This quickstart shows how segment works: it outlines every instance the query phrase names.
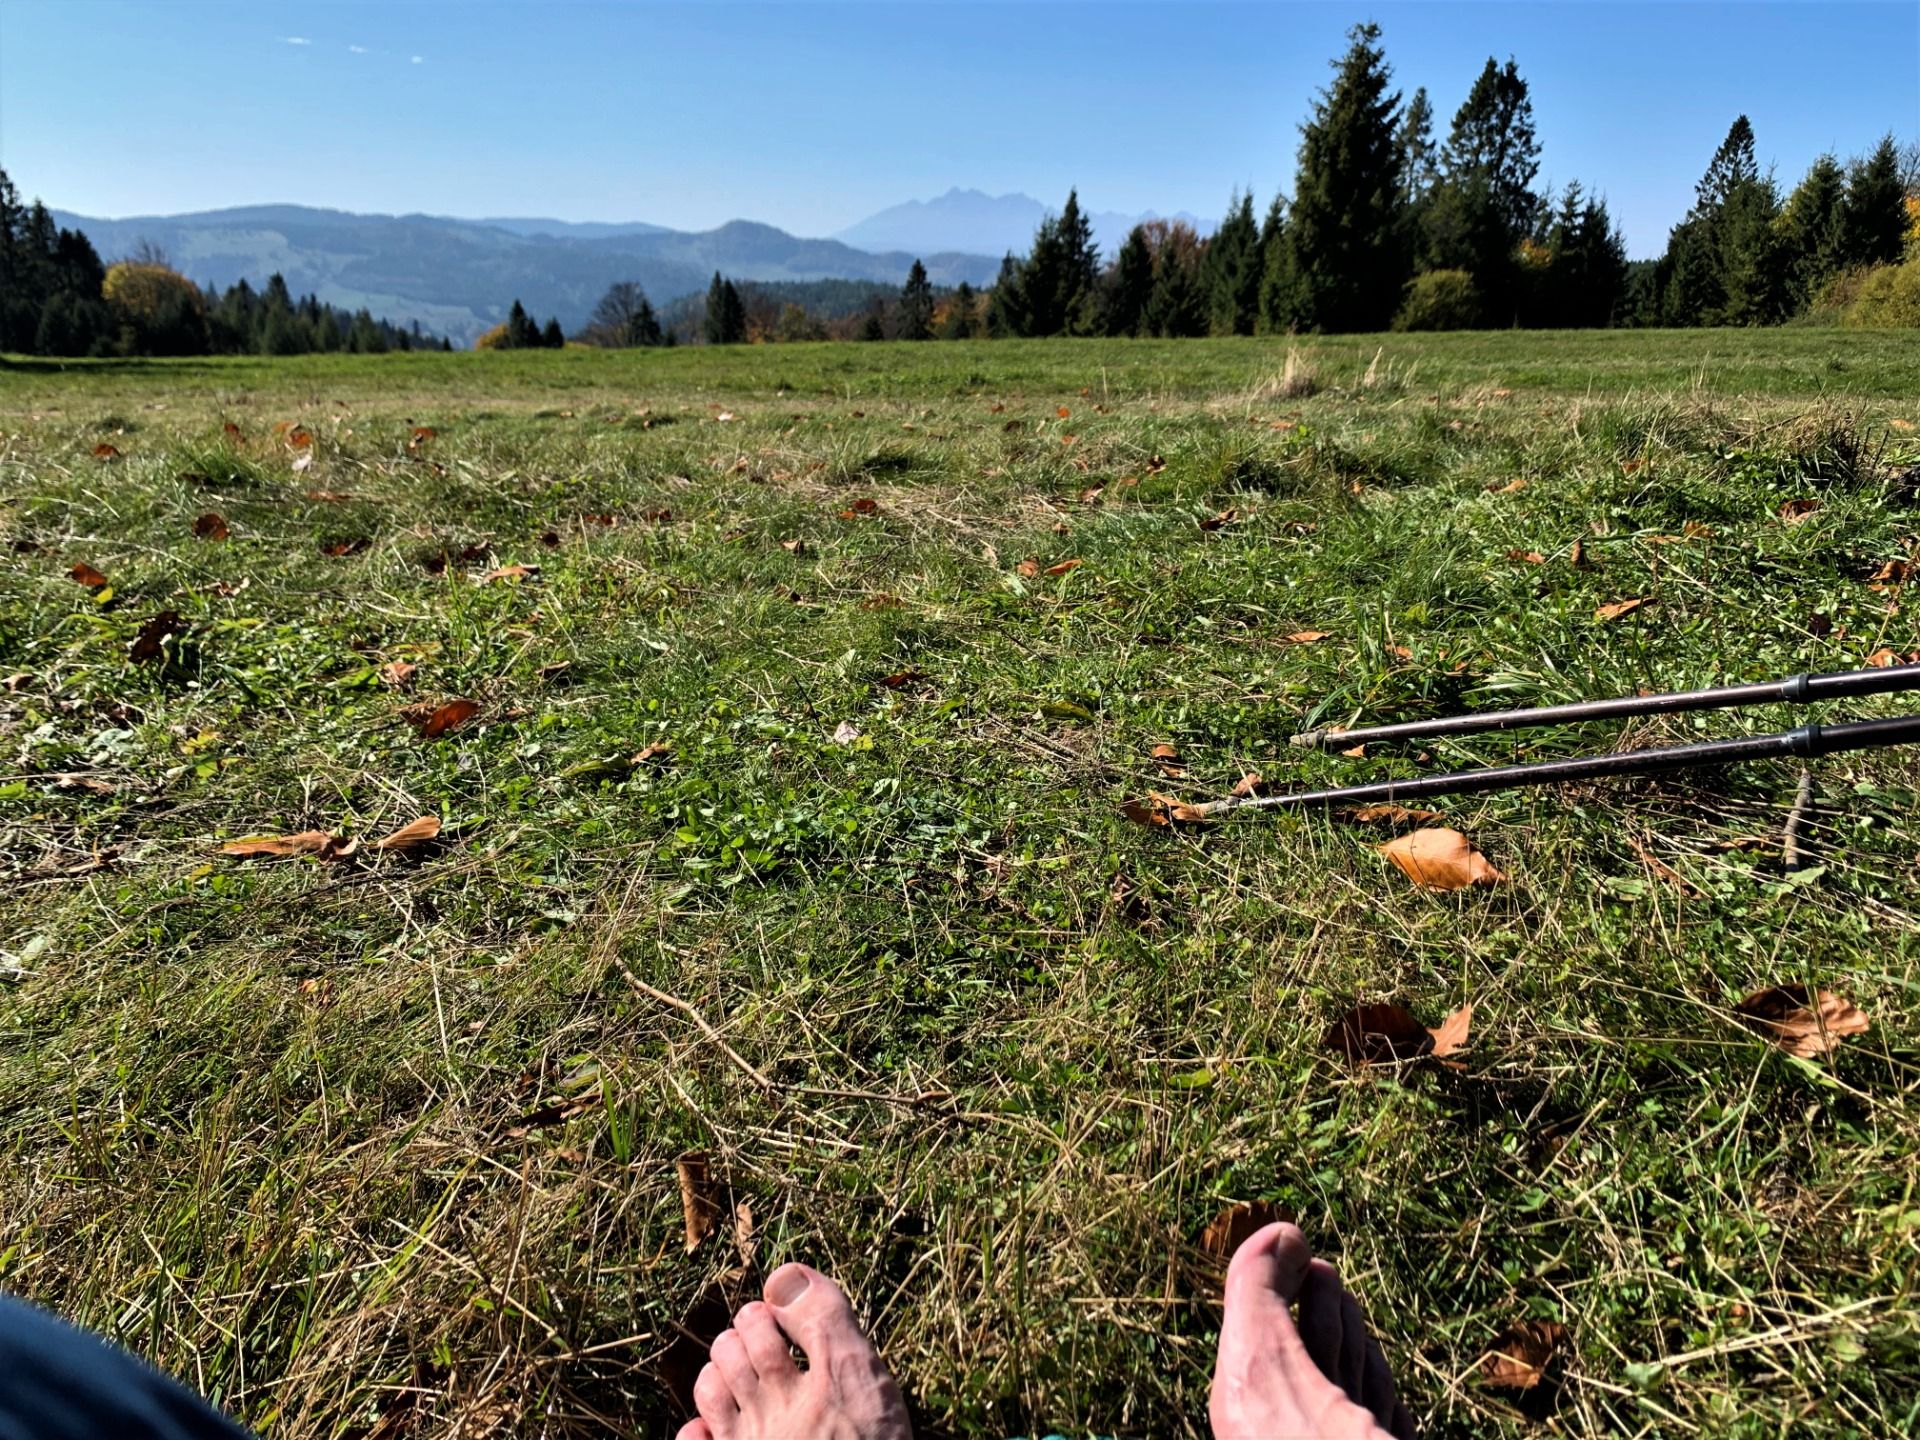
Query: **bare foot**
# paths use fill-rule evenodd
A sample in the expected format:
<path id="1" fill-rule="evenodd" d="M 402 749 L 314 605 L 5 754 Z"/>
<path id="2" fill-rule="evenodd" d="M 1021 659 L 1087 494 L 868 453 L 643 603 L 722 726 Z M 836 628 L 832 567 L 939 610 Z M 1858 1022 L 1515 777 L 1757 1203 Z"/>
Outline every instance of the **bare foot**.
<path id="1" fill-rule="evenodd" d="M 1368 1332 L 1363 1314 L 1330 1265 L 1313 1257 L 1299 1229 L 1283 1222 L 1263 1228 L 1245 1241 L 1231 1260 L 1225 1287 L 1225 1313 L 1209 1409 L 1215 1440 L 1411 1440 L 1415 1433 L 1409 1412 L 1399 1400 L 1382 1351 Z M 1301 1312 L 1297 1328 L 1289 1307 L 1297 1298 Z"/>
<path id="2" fill-rule="evenodd" d="M 823 1275 L 801 1264 L 787 1264 L 768 1277 L 764 1300 L 743 1305 L 730 1328 L 713 1340 L 709 1361 L 696 1379 L 694 1395 L 699 1417 L 680 1429 L 677 1440 L 910 1440 L 910 1426 L 900 1391 L 876 1351 L 862 1332 L 843 1293 Z M 807 1369 L 799 1369 L 791 1353 L 795 1345 L 806 1355 Z"/>

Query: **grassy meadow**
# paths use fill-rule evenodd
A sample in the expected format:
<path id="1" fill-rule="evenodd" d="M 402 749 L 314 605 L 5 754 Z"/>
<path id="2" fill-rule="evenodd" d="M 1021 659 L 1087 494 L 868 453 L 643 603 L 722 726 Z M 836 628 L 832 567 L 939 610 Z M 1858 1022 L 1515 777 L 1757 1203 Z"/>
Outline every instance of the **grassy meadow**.
<path id="1" fill-rule="evenodd" d="M 1805 866 L 1780 860 L 1799 770 L 1787 763 L 1439 803 L 1507 879 L 1449 894 L 1415 888 L 1374 849 L 1396 831 L 1331 814 L 1243 815 L 1203 828 L 1134 824 L 1128 798 L 1223 796 L 1244 773 L 1311 786 L 1792 727 L 1784 706 L 1322 756 L 1288 747 L 1295 730 L 1851 668 L 1920 646 L 1894 561 L 1920 560 L 1920 347 L 1898 333 L 1779 330 L 1215 341 L 939 343 L 0 366 L 0 1273 L 0 1285 L 108 1332 L 273 1438 L 666 1435 L 719 1306 L 781 1260 L 805 1257 L 848 1285 L 929 1435 L 1204 1435 L 1219 1269 L 1198 1238 L 1226 1205 L 1257 1200 L 1291 1210 L 1368 1309 L 1428 1435 L 1891 1436 L 1920 1422 L 1920 753 L 1893 750 L 1818 760 Z M 1471 1002 L 1471 1040 L 1452 1060 L 1353 1065 L 1323 1040 L 1355 1001 L 1398 1001 L 1427 1025 Z M 1732 1013 L 1747 992 L 1794 981 L 1838 991 L 1872 1024 L 1813 1060 L 1782 1054 Z M 1566 1327 L 1542 1384 L 1492 1387 L 1478 1363 L 1503 1329 L 1528 1318 Z M 712 1230 L 690 1253 L 677 1156 L 708 1155 Z M 223 855 L 229 841 L 309 832 L 341 838 L 292 859 Z M 422 816 L 443 827 L 427 844 L 373 845 Z M 1883 696 L 1820 718 L 1898 714 L 1914 699 Z"/>

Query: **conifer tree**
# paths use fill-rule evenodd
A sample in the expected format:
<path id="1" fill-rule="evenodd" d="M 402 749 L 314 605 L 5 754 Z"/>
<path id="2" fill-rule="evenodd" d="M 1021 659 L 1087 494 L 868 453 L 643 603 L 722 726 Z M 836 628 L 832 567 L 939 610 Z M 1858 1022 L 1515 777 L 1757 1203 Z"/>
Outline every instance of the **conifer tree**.
<path id="1" fill-rule="evenodd" d="M 1426 259 L 1432 267 L 1464 269 L 1472 276 L 1487 317 L 1495 323 L 1511 324 L 1517 321 L 1523 298 L 1517 256 L 1521 243 L 1532 235 L 1544 203 L 1532 188 L 1540 163 L 1529 89 L 1512 59 L 1502 68 L 1490 57 L 1455 116 L 1439 162 L 1439 178 L 1421 207 Z"/>
<path id="2" fill-rule="evenodd" d="M 1795 305 L 1804 305 L 1814 298 L 1827 280 L 1847 265 L 1847 248 L 1843 209 L 1846 191 L 1844 171 L 1831 153 L 1819 156 L 1787 200 L 1781 218 L 1787 284 Z"/>
<path id="3" fill-rule="evenodd" d="M 932 322 L 934 303 L 932 289 L 923 263 L 916 257 L 902 289 L 899 305 L 899 338 L 907 340 L 927 340 L 933 337 Z"/>
<path id="4" fill-rule="evenodd" d="M 1167 228 L 1155 254 L 1155 279 L 1143 320 L 1143 333 L 1178 338 L 1205 335 L 1209 321 L 1208 297 L 1203 285 L 1204 246 L 1188 225 L 1177 223 Z"/>
<path id="5" fill-rule="evenodd" d="M 989 335 L 994 338 L 1020 337 L 1029 333 L 1031 311 L 1026 298 L 1025 266 L 1009 252 L 1004 257 L 995 283 L 989 296 L 987 322 Z"/>
<path id="6" fill-rule="evenodd" d="M 963 279 L 956 288 L 950 300 L 947 312 L 940 329 L 940 338 L 952 340 L 973 339 L 978 296 L 972 285 Z"/>
<path id="7" fill-rule="evenodd" d="M 541 332 L 541 343 L 544 348 L 562 349 L 565 344 L 564 333 L 557 317 L 551 317 Z"/>
<path id="8" fill-rule="evenodd" d="M 1133 336 L 1140 333 L 1148 301 L 1154 285 L 1153 259 L 1144 228 L 1137 225 L 1130 230 L 1115 259 L 1106 301 L 1106 333 L 1112 336 Z"/>
<path id="9" fill-rule="evenodd" d="M 887 337 L 881 303 L 877 299 L 868 310 L 860 334 L 860 340 L 865 341 L 884 341 Z"/>
<path id="10" fill-rule="evenodd" d="M 704 325 L 705 338 L 709 344 L 736 344 L 746 340 L 746 318 L 744 305 L 734 284 L 716 271 L 707 295 Z"/>
<path id="11" fill-rule="evenodd" d="M 1202 284 L 1207 299 L 1210 332 L 1216 335 L 1247 335 L 1253 333 L 1257 315 L 1261 275 L 1259 234 L 1253 213 L 1250 193 L 1235 195 L 1230 201 L 1224 220 L 1206 247 Z"/>
<path id="12" fill-rule="evenodd" d="M 1901 259 L 1907 220 L 1899 154 L 1891 134 L 1883 137 L 1872 153 L 1849 167 L 1842 214 L 1843 240 L 1848 262 L 1855 265 L 1893 264 Z"/>
<path id="13" fill-rule="evenodd" d="M 1315 99 L 1312 116 L 1303 127 L 1296 183 L 1286 232 L 1290 323 L 1331 331 L 1383 329 L 1394 313 L 1408 268 L 1404 234 L 1398 222 L 1402 189 L 1398 92 L 1389 92 L 1391 73 L 1379 44 L 1380 28 L 1370 22 L 1349 30 L 1350 44 L 1331 85 Z"/>
<path id="14" fill-rule="evenodd" d="M 540 344 L 538 329 L 527 313 L 521 301 L 517 297 L 512 303 L 506 323 L 506 331 L 502 348 L 514 349 L 535 348 Z"/>

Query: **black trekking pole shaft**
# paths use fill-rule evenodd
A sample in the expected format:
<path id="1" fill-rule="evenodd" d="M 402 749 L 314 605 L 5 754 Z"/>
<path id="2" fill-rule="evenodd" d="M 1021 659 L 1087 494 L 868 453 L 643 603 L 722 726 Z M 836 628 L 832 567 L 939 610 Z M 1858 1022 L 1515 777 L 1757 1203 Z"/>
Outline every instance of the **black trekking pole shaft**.
<path id="1" fill-rule="evenodd" d="M 1244 809 L 1292 808 L 1323 805 L 1393 803 L 1417 799 L 1586 780 L 1659 773 L 1690 768 L 1772 758 L 1809 758 L 1846 751 L 1920 743 L 1920 715 L 1821 726 L 1815 723 L 1787 733 L 1467 771 L 1324 790 L 1263 797 L 1232 797 L 1192 807 L 1208 816 Z"/>
<path id="2" fill-rule="evenodd" d="M 1341 731 L 1322 729 L 1294 735 L 1292 744 L 1307 748 L 1347 748 L 1365 743 L 1460 735 L 1593 720 L 1784 702 L 1805 703 L 1920 688 L 1920 664 L 1847 672 L 1799 675 L 1782 680 L 1656 695 L 1622 697 L 1542 707 L 1478 713 Z"/>

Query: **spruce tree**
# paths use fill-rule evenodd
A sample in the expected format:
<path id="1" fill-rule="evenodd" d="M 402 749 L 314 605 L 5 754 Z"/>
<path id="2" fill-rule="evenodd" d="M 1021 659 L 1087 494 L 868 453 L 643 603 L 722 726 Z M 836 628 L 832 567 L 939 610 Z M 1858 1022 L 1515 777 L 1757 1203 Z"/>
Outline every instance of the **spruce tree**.
<path id="1" fill-rule="evenodd" d="M 1395 310 L 1409 268 L 1400 216 L 1402 188 L 1398 92 L 1389 92 L 1391 73 L 1379 44 L 1380 28 L 1370 22 L 1350 29 L 1350 49 L 1335 66 L 1336 80 L 1315 99 L 1312 116 L 1302 128 L 1296 184 L 1286 232 L 1290 323 L 1331 331 L 1384 329 Z"/>
<path id="2" fill-rule="evenodd" d="M 1152 254 L 1143 227 L 1136 225 L 1129 232 L 1116 257 L 1108 289 L 1106 304 L 1106 333 L 1112 336 L 1133 336 L 1139 333 L 1154 283 Z"/>
<path id="3" fill-rule="evenodd" d="M 899 338 L 906 340 L 927 340 L 933 338 L 932 320 L 934 307 L 933 292 L 923 263 L 916 257 L 902 289 L 899 305 Z"/>
<path id="4" fill-rule="evenodd" d="M 1780 203 L 1771 179 L 1753 178 L 1737 183 L 1716 218 L 1716 235 L 1718 243 L 1720 306 L 1707 317 L 1710 323 L 1753 326 L 1778 323 L 1787 314 L 1786 253 L 1778 223 Z"/>
<path id="5" fill-rule="evenodd" d="M 1544 202 L 1532 189 L 1539 166 L 1539 151 L 1528 86 L 1511 60 L 1502 68 L 1490 57 L 1457 113 L 1440 157 L 1438 181 L 1421 207 L 1426 261 L 1435 268 L 1462 268 L 1472 275 L 1488 319 L 1501 324 L 1516 323 L 1523 299 L 1516 256 L 1520 246 L 1533 233 Z"/>
<path id="6" fill-rule="evenodd" d="M 1547 298 L 1537 317 L 1540 323 L 1556 327 L 1589 328 L 1613 325 L 1625 305 L 1627 270 L 1624 243 L 1602 200 L 1585 196 L 1577 181 L 1567 187 L 1548 231 L 1546 247 L 1550 261 Z"/>
<path id="7" fill-rule="evenodd" d="M 707 296 L 704 324 L 705 338 L 709 344 L 735 344 L 744 342 L 747 337 L 746 315 L 744 305 L 734 284 L 716 271 Z"/>
<path id="8" fill-rule="evenodd" d="M 883 314 L 880 303 L 877 299 L 868 310 L 860 334 L 860 340 L 865 341 L 883 341 L 887 338 Z"/>
<path id="9" fill-rule="evenodd" d="M 1250 193 L 1237 193 L 1230 201 L 1225 218 L 1207 246 L 1202 283 L 1207 298 L 1210 332 L 1216 335 L 1248 335 L 1254 332 L 1261 278 L 1259 233 L 1253 213 Z"/>
<path id="10" fill-rule="evenodd" d="M 1030 334 L 1031 310 L 1027 300 L 1024 265 L 1009 252 L 1004 257 L 995 283 L 989 295 L 987 321 L 988 334 L 994 338 L 1012 338 Z"/>
<path id="11" fill-rule="evenodd" d="M 1855 265 L 1893 264 L 1901 259 L 1908 220 L 1898 151 L 1891 134 L 1883 137 L 1872 153 L 1849 167 L 1842 214 L 1843 242 L 1848 262 Z"/>
<path id="12" fill-rule="evenodd" d="M 563 348 L 565 344 L 564 333 L 557 317 L 550 317 L 541 334 L 542 347 L 556 349 Z"/>
<path id="13" fill-rule="evenodd" d="M 940 339 L 961 340 L 972 338 L 974 334 L 974 317 L 977 304 L 977 294 L 971 284 L 963 280 L 956 288 L 950 300 L 947 312 L 940 329 Z"/>
<path id="14" fill-rule="evenodd" d="M 1060 323 L 1058 333 L 1081 336 L 1099 334 L 1101 329 L 1098 249 L 1092 239 L 1091 223 L 1080 209 L 1075 188 L 1070 193 L 1059 220 L 1058 231 L 1061 261 L 1061 284 L 1058 296 Z"/>
<path id="15" fill-rule="evenodd" d="M 1208 297 L 1203 285 L 1204 246 L 1195 234 L 1184 224 L 1174 224 L 1167 231 L 1155 254 L 1155 279 L 1143 320 L 1143 332 L 1158 336 L 1178 338 L 1205 335 L 1209 321 Z"/>
<path id="16" fill-rule="evenodd" d="M 1796 308 L 1804 306 L 1815 298 L 1826 281 L 1847 265 L 1847 239 L 1843 211 L 1846 189 L 1844 172 L 1832 153 L 1818 157 L 1785 203 L 1781 219 L 1789 291 Z"/>
<path id="17" fill-rule="evenodd" d="M 512 349 L 535 348 L 540 344 L 538 329 L 527 313 L 521 301 L 517 297 L 512 303 L 506 323 L 506 331 L 502 348 Z M 350 343 L 357 340 L 357 335 L 350 335 Z"/>
<path id="18" fill-rule="evenodd" d="M 1408 204 L 1417 204 L 1426 197 L 1438 180 L 1437 152 L 1432 133 L 1433 110 L 1426 89 L 1420 86 L 1410 99 L 1403 114 L 1397 138 L 1401 158 L 1403 197 Z"/>

